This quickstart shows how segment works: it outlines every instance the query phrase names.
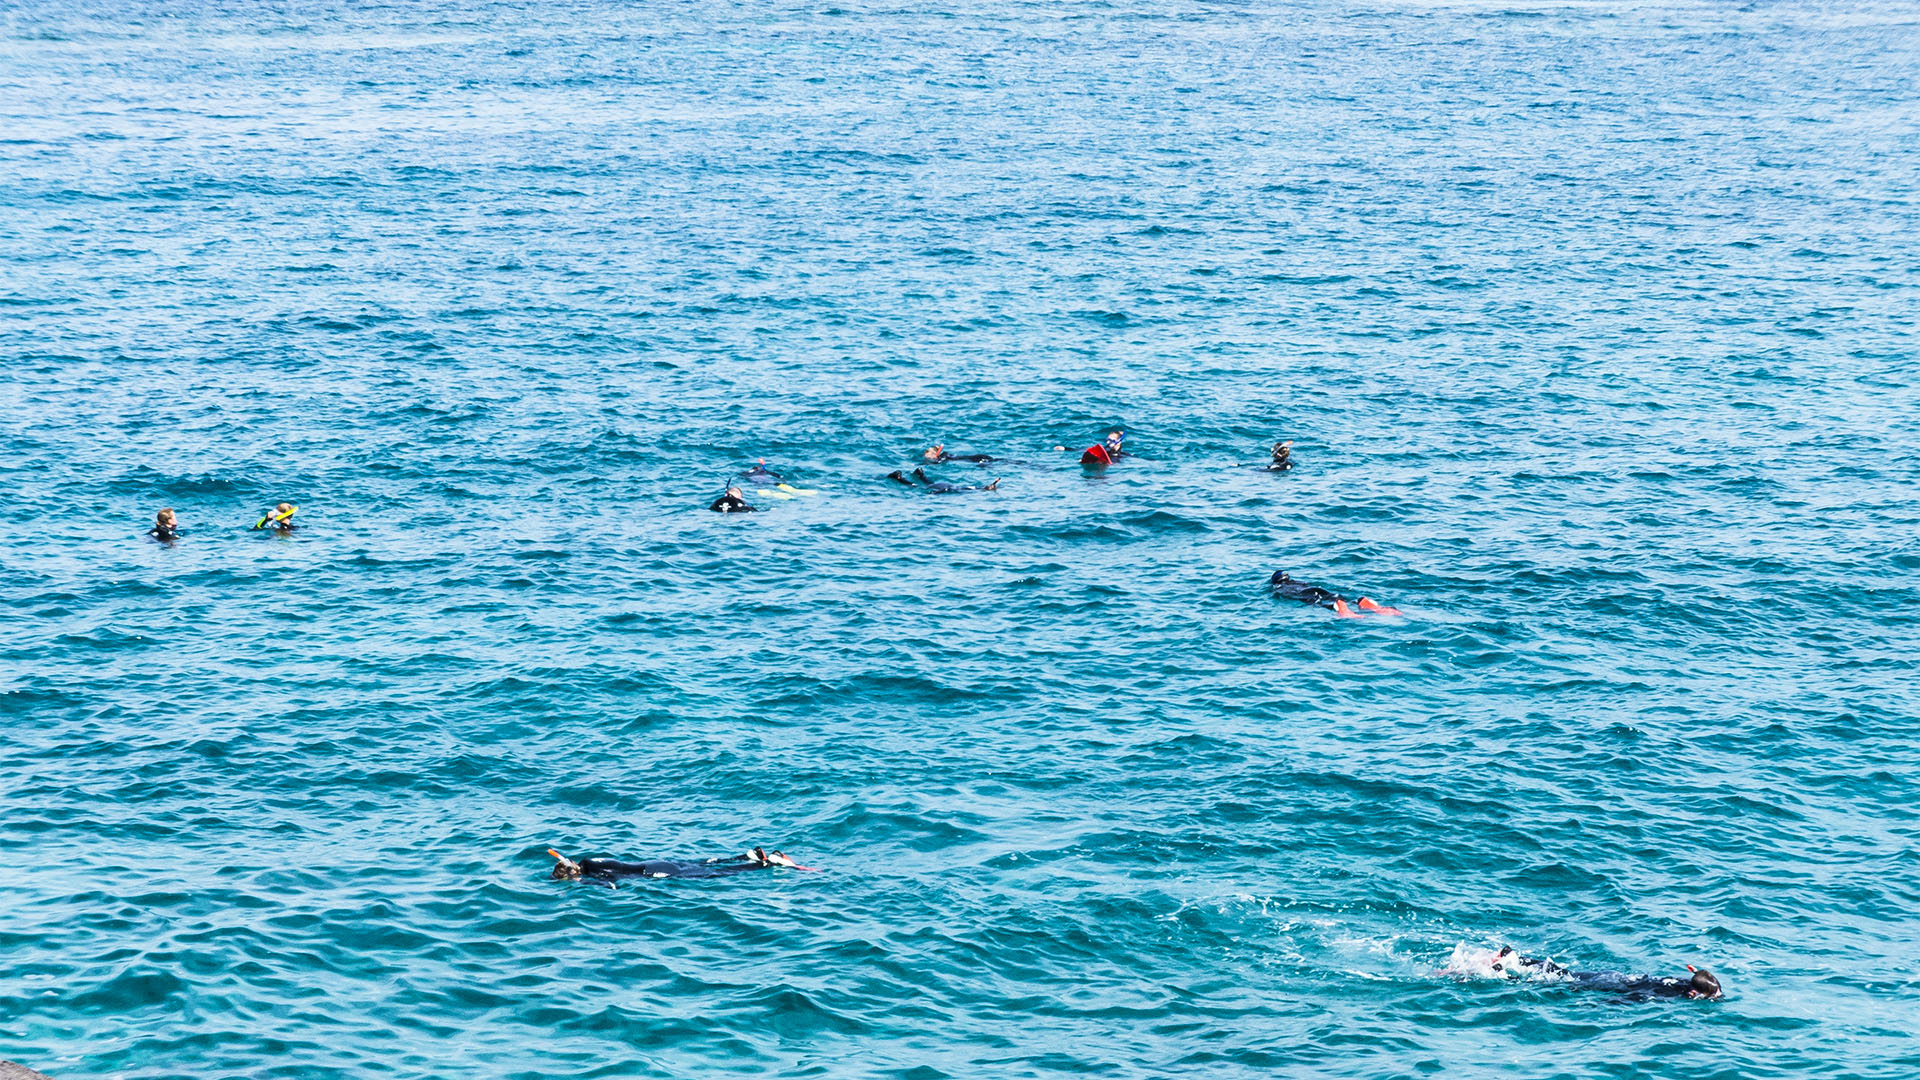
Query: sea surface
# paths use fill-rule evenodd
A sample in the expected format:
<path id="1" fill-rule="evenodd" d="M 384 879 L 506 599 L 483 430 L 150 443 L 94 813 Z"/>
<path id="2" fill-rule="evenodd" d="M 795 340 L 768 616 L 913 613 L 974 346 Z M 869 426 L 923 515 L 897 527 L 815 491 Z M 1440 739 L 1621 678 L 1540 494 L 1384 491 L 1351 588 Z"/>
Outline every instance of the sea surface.
<path id="1" fill-rule="evenodd" d="M 1912 1077 L 1920 1074 L 1920 331 L 1920 11 L 1907 3 L 1061 3 L 62 3 L 0 2 L 0 1053 L 65 1079 L 114 1078 L 952 1077 Z M 549 855 L 701 859 L 759 843 L 820 869 L 606 887 L 549 880 Z M 1723 1001 L 1640 1001 L 1492 971 L 1499 945 L 1580 968 L 1721 977 Z M 1005 460 L 929 473 L 998 491 L 935 496 L 884 479 L 933 441 Z M 1274 570 L 1407 612 L 1354 620 L 1268 595 Z M 810 496 L 745 485 L 758 514 L 708 513 L 730 478 L 761 458 Z M 1075 453 L 1119 426 L 1134 457 L 1092 473 Z M 291 537 L 248 530 L 278 500 L 300 506 Z M 1295 440 L 1292 473 L 1253 468 L 1279 438 Z M 187 532 L 168 546 L 142 536 L 164 506 Z"/>

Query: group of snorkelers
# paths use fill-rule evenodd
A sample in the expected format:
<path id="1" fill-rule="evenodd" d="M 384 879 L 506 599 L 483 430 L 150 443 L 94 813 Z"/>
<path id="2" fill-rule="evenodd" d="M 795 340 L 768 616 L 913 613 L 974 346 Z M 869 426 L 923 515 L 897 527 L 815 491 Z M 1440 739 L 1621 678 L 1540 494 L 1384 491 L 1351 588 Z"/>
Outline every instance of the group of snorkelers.
<path id="1" fill-rule="evenodd" d="M 953 463 L 984 465 L 1002 461 L 988 454 L 975 452 L 959 453 L 949 451 L 944 443 L 936 443 L 922 450 L 920 462 L 908 470 L 905 466 L 886 473 L 886 479 L 904 487 L 935 494 L 954 494 L 977 491 L 997 491 L 1003 479 L 996 477 L 981 485 L 961 484 L 928 476 L 926 466 Z M 761 489 L 762 494 L 786 497 L 802 492 L 788 484 L 780 474 L 768 469 L 763 459 L 740 475 L 708 506 L 711 511 L 726 513 L 753 512 L 758 509 L 747 501 L 742 484 L 774 484 L 773 490 Z M 1113 464 L 1128 456 L 1124 449 L 1124 430 L 1115 429 L 1100 443 L 1086 449 L 1081 456 L 1082 464 L 1097 467 Z M 1274 444 L 1269 462 L 1262 467 L 1269 472 L 1291 470 L 1291 439 Z M 1055 451 L 1066 451 L 1066 446 L 1055 446 Z"/>
<path id="2" fill-rule="evenodd" d="M 252 531 L 269 531 L 282 534 L 290 534 L 299 527 L 291 520 L 299 507 L 286 502 L 282 502 L 265 512 L 251 528 Z M 170 543 L 185 535 L 175 510 L 168 508 L 157 513 L 154 527 L 148 530 L 146 535 L 161 543 Z"/>
<path id="3" fill-rule="evenodd" d="M 1351 601 L 1331 590 L 1293 580 L 1285 571 L 1276 571 L 1268 582 L 1274 596 L 1324 608 L 1343 618 L 1358 618 L 1369 614 L 1397 616 L 1404 613 L 1362 595 Z M 795 486 L 761 460 L 743 472 L 708 506 L 711 511 L 723 513 L 755 512 L 758 508 L 748 502 L 742 485 L 754 485 L 761 494 L 784 499 L 816 493 Z M 975 491 L 997 491 L 1002 479 L 996 477 L 983 485 L 958 484 L 930 477 L 919 464 L 909 472 L 898 468 L 887 474 L 888 481 L 933 494 L 954 494 Z M 1083 464 L 1101 466 L 1114 463 L 1129 455 L 1124 450 L 1124 431 L 1115 429 L 1099 444 L 1088 448 L 1082 455 Z M 262 514 L 251 529 L 287 535 L 299 528 L 292 520 L 299 507 L 283 501 Z M 950 453 L 943 443 L 935 443 L 921 452 L 922 461 L 933 465 L 956 462 L 984 465 L 998 460 L 985 453 Z M 174 509 L 161 509 L 148 536 L 164 544 L 184 536 Z M 1292 470 L 1291 439 L 1273 445 L 1265 471 L 1280 472 Z"/>
<path id="4" fill-rule="evenodd" d="M 1689 979 L 1567 968 L 1548 960 L 1523 956 L 1506 946 L 1494 959 L 1491 970 L 1502 975 L 1546 978 L 1584 989 L 1611 991 L 1629 999 L 1668 998 L 1714 999 L 1722 996 L 1721 984 L 1710 972 L 1688 965 Z M 613 887 L 626 878 L 715 878 L 777 867 L 811 871 L 780 852 L 757 847 L 744 854 L 703 860 L 655 860 L 640 862 L 594 859 L 571 860 L 552 849 L 547 852 L 557 860 L 551 876 L 559 880 L 588 879 Z M 1403 614 L 1362 595 L 1351 601 L 1325 588 L 1296 581 L 1284 571 L 1275 571 L 1268 584 L 1275 596 L 1325 608 L 1342 617 Z M 795 487 L 762 460 L 739 476 L 739 481 L 763 486 L 757 490 L 784 499 L 815 492 Z M 887 475 L 893 482 L 942 494 L 970 490 L 997 490 L 999 478 L 983 486 L 955 485 L 928 477 L 921 465 L 909 474 L 898 468 Z M 292 520 L 299 507 L 283 501 L 266 511 L 250 528 L 290 535 L 297 527 Z M 1084 451 L 1082 464 L 1101 466 L 1122 460 L 1124 433 L 1115 429 L 1103 442 Z M 175 510 L 161 509 L 147 535 L 159 542 L 169 543 L 185 535 Z M 984 465 L 996 460 L 987 454 L 950 454 L 943 444 L 934 444 L 921 453 L 927 464 L 962 462 Z M 753 512 L 739 483 L 730 483 L 725 493 L 709 507 L 716 512 Z M 1292 469 L 1291 440 L 1276 442 L 1262 470 L 1279 473 Z"/>
<path id="5" fill-rule="evenodd" d="M 1002 481 L 997 476 L 984 485 L 959 484 L 929 476 L 925 466 L 957 462 L 985 465 L 999 460 L 985 453 L 951 453 L 944 443 L 935 443 L 921 452 L 923 464 L 893 469 L 885 478 L 904 487 L 933 494 L 950 494 L 997 490 Z M 1324 608 L 1343 618 L 1361 618 L 1369 615 L 1402 616 L 1404 612 L 1362 595 L 1351 600 L 1327 588 L 1296 581 L 1285 571 L 1275 571 L 1268 583 L 1273 596 Z M 1125 430 L 1115 428 L 1100 442 L 1083 450 L 1080 463 L 1091 468 L 1104 468 L 1129 456 L 1124 448 Z M 762 461 L 741 475 L 745 482 L 777 485 L 772 491 L 763 487 L 761 492 L 786 497 L 785 492 L 798 492 Z M 740 484 L 735 481 L 710 505 L 709 510 L 725 513 L 753 512 L 759 509 L 748 502 Z M 1256 466 L 1267 473 L 1292 471 L 1292 440 L 1281 440 L 1272 445 L 1268 460 Z M 1054 450 L 1067 451 L 1063 444 Z"/>
<path id="6" fill-rule="evenodd" d="M 1566 967 L 1547 959 L 1522 956 L 1510 947 L 1503 947 L 1489 965 L 1494 974 L 1510 977 L 1531 977 L 1589 990 L 1612 992 L 1629 1001 L 1666 998 L 1717 999 L 1724 995 L 1718 979 L 1710 972 L 1687 964 L 1688 979 Z M 574 860 L 549 847 L 546 853 L 556 860 L 550 876 L 554 880 L 588 880 L 615 890 L 623 879 L 711 879 L 780 868 L 814 872 L 779 851 L 757 846 L 743 854 L 695 860 L 660 859 L 635 862 L 589 858 Z"/>

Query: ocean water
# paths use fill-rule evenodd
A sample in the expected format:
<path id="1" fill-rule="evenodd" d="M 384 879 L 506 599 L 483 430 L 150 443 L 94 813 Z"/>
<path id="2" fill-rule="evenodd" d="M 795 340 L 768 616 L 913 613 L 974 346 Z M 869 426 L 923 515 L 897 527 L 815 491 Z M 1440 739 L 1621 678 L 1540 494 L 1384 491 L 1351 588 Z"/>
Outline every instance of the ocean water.
<path id="1" fill-rule="evenodd" d="M 0 1054 L 73 1078 L 358 1077 L 1909 1077 L 1920 1074 L 1917 316 L 1920 306 L 1920 15 L 1908 4 L 1105 3 L 635 4 L 0 3 Z M 624 858 L 726 855 L 761 843 L 823 870 L 602 887 L 549 880 L 547 849 Z M 1490 972 L 1500 944 L 1583 968 L 1720 975 L 1722 1002 L 1638 1002 Z M 1011 460 L 934 472 L 999 491 L 936 498 L 882 479 L 933 440 Z M 1272 570 L 1401 606 L 1408 618 L 1345 620 L 1265 593 Z M 817 492 L 730 517 L 704 507 L 757 458 Z M 1069 454 L 1120 425 L 1136 457 L 1092 475 Z M 291 538 L 246 530 L 279 499 L 301 506 Z M 188 535 L 169 547 L 141 537 L 159 507 L 176 508 Z M 1276 438 L 1296 440 L 1293 473 L 1249 469 Z"/>

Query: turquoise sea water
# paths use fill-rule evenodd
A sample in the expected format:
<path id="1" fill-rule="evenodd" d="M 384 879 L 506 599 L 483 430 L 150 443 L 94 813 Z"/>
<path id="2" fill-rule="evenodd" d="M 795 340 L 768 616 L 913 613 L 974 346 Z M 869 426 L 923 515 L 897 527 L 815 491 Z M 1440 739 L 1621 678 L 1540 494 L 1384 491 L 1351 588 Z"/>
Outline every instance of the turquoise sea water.
<path id="1" fill-rule="evenodd" d="M 1098 4 L 636 5 L 0 4 L 0 1052 L 62 1077 L 1106 1076 L 1905 1077 L 1920 1075 L 1920 872 L 1915 683 L 1920 18 L 1909 5 Z M 827 871 L 603 888 L 547 880 L 545 848 L 626 858 L 725 855 L 762 842 Z M 1486 973 L 1483 950 L 1505 943 L 1582 967 L 1720 974 L 1725 1001 L 1639 1003 Z M 1017 460 L 937 472 L 1001 491 L 935 499 L 881 479 L 933 440 Z M 1264 593 L 1274 569 L 1404 607 L 1407 620 L 1344 620 Z M 760 456 L 820 493 L 725 517 L 704 506 Z M 1118 424 L 1138 457 L 1096 476 L 1066 455 Z M 244 529 L 278 499 L 302 506 L 292 539 Z M 140 537 L 160 506 L 176 507 L 189 536 L 169 548 Z M 1291 475 L 1237 467 L 1295 438 Z"/>

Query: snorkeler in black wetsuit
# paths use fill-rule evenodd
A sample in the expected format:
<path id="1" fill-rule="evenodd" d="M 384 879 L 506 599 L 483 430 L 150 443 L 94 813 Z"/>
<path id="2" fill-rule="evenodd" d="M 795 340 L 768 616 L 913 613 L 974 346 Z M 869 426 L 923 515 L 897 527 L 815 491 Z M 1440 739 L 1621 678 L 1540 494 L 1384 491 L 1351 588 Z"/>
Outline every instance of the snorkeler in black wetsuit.
<path id="1" fill-rule="evenodd" d="M 1323 588 L 1295 581 L 1283 571 L 1276 571 L 1268 582 L 1274 595 L 1325 608 L 1342 617 L 1354 618 L 1366 613 L 1389 615 L 1403 615 L 1398 609 L 1384 606 L 1366 597 L 1360 597 L 1350 605 L 1343 597 Z"/>
<path id="2" fill-rule="evenodd" d="M 931 494 L 948 494 L 975 491 L 995 491 L 1002 480 L 995 478 L 984 486 L 960 485 L 929 478 L 921 468 L 916 467 L 910 476 L 901 470 L 896 470 L 888 474 L 887 478 L 907 487 L 915 487 L 916 479 Z"/>
<path id="3" fill-rule="evenodd" d="M 1493 970 L 1504 973 L 1560 976 L 1577 988 L 1619 993 L 1630 1000 L 1646 1000 L 1656 998 L 1716 999 L 1724 995 L 1721 984 L 1711 972 L 1687 964 L 1690 979 L 1644 975 L 1633 975 L 1610 971 L 1590 971 L 1566 968 L 1546 959 L 1537 959 L 1519 955 L 1510 947 L 1503 947 L 1493 963 Z"/>
<path id="4" fill-rule="evenodd" d="M 946 452 L 944 444 L 935 444 L 923 452 L 922 456 L 927 462 L 936 464 L 952 462 L 989 463 L 997 460 L 986 454 L 955 454 Z"/>
<path id="5" fill-rule="evenodd" d="M 1272 449 L 1270 463 L 1266 466 L 1266 470 L 1271 472 L 1286 471 L 1292 468 L 1290 457 L 1291 440 L 1287 440 L 1275 444 Z"/>
<path id="6" fill-rule="evenodd" d="M 743 475 L 746 480 L 758 484 L 780 484 L 784 479 L 782 475 L 767 468 L 764 459 L 760 459 L 755 466 L 749 468 Z"/>
<path id="7" fill-rule="evenodd" d="M 714 501 L 709 508 L 713 512 L 732 513 L 755 512 L 756 508 L 746 502 L 740 488 L 731 485 L 723 495 Z"/>
<path id="8" fill-rule="evenodd" d="M 779 851 L 769 852 L 757 846 L 746 854 L 705 860 L 660 860 L 635 863 L 612 860 L 584 859 L 576 862 L 551 849 L 547 850 L 557 861 L 551 875 L 553 880 L 591 879 L 615 887 L 618 880 L 631 877 L 707 879 L 779 867 L 807 870 Z"/>

